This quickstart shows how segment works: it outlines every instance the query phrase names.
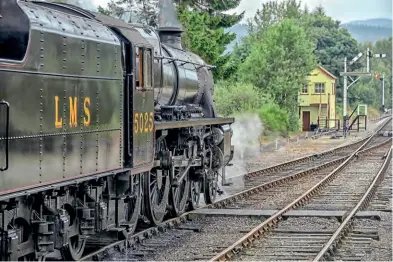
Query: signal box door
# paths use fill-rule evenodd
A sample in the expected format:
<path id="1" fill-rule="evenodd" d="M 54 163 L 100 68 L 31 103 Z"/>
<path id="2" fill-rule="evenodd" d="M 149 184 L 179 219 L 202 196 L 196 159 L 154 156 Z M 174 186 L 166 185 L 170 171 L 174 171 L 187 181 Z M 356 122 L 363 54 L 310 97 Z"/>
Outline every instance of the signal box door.
<path id="1" fill-rule="evenodd" d="M 302 115 L 303 117 L 302 116 L 303 122 L 303 131 L 310 131 L 310 111 L 303 111 Z"/>

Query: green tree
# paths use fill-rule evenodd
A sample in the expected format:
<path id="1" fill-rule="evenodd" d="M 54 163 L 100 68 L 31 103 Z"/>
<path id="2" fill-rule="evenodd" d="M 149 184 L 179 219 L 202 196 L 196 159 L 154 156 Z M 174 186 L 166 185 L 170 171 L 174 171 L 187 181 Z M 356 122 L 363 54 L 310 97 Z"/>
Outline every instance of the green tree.
<path id="1" fill-rule="evenodd" d="M 213 72 L 216 79 L 222 79 L 224 69 L 229 59 L 230 55 L 223 55 L 227 45 L 235 39 L 236 35 L 232 33 L 225 33 L 223 27 L 220 27 L 222 17 L 218 16 L 211 17 L 207 11 L 189 11 L 185 9 L 179 9 L 179 19 L 184 28 L 185 31 L 182 36 L 183 45 L 187 49 L 199 55 L 208 63 L 216 66 L 217 67 Z"/>
<path id="2" fill-rule="evenodd" d="M 217 67 L 213 72 L 216 80 L 224 78 L 225 72 L 232 66 L 228 64 L 230 58 L 230 54 L 223 55 L 227 45 L 236 39 L 236 34 L 229 32 L 225 33 L 224 29 L 232 26 L 239 22 L 244 17 L 244 12 L 237 14 L 225 14 L 224 12 L 235 8 L 240 4 L 240 0 L 206 0 L 204 1 L 180 1 L 180 8 L 178 9 L 179 19 L 185 30 L 183 37 L 184 46 L 191 51 L 196 53 L 202 57 L 206 62 L 214 65 Z"/>
<path id="3" fill-rule="evenodd" d="M 284 19 L 283 21 L 269 27 L 263 35 L 263 41 L 254 43 L 251 49 L 251 53 L 239 69 L 239 74 L 244 82 L 251 82 L 264 93 L 270 94 L 274 102 L 284 109 L 288 111 L 290 115 L 290 125 L 295 131 L 298 126 L 297 103 L 298 92 L 302 86 L 306 84 L 307 76 L 315 66 L 315 59 L 313 53 L 314 48 L 312 43 L 306 35 L 303 29 L 296 24 L 296 22 L 290 19 Z"/>
<path id="4" fill-rule="evenodd" d="M 301 4 L 296 0 L 287 0 L 282 2 L 272 1 L 267 2 L 262 4 L 261 8 L 257 10 L 256 14 L 253 19 L 249 19 L 248 22 L 250 37 L 255 38 L 262 40 L 264 33 L 269 27 L 285 19 L 285 18 L 300 19 L 302 15 Z"/>

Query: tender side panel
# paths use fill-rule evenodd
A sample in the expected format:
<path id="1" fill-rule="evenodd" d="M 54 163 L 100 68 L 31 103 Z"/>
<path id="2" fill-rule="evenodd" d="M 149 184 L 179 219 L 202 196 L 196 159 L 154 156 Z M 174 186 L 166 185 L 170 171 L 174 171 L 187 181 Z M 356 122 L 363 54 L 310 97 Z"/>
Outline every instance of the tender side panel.
<path id="1" fill-rule="evenodd" d="M 123 87 L 120 44 L 116 37 L 105 27 L 90 20 L 21 1 L 20 6 L 30 20 L 30 39 L 25 62 L 12 61 L 2 62 L 0 56 L 0 97 L 10 104 L 9 149 L 9 169 L 0 173 L 0 194 L 17 190 L 23 187 L 38 186 L 42 184 L 74 177 L 80 175 L 106 171 L 122 167 L 122 97 Z M 5 129 L 3 125 L 0 129 L 0 157 L 5 158 Z M 1 123 L 4 123 L 4 107 L 0 107 Z"/>

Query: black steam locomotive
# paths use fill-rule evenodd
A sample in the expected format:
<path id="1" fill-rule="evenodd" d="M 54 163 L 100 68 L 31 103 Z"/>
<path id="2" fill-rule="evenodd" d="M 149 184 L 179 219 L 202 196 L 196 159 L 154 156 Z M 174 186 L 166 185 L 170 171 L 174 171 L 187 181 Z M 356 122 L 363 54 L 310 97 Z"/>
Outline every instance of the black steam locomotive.
<path id="1" fill-rule="evenodd" d="M 214 203 L 218 189 L 218 177 L 233 158 L 232 134 L 231 125 L 235 119 L 218 117 L 213 103 L 213 79 L 210 66 L 196 55 L 181 49 L 181 29 L 168 27 L 156 31 L 66 4 L 34 1 L 0 0 L 0 260 L 33 260 L 53 257 L 58 259 L 77 260 L 82 256 L 91 239 L 97 236 L 114 236 L 118 239 L 124 238 L 135 230 L 138 223 L 156 224 L 171 216 L 179 216 L 188 209 L 197 208 L 201 193 L 206 203 Z"/>

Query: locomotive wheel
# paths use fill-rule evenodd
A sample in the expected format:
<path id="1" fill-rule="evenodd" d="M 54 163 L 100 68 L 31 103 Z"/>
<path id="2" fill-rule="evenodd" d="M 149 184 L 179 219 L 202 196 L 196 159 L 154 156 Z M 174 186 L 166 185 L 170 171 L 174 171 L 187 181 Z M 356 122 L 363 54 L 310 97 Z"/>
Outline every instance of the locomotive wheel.
<path id="1" fill-rule="evenodd" d="M 142 197 L 141 196 L 141 189 L 140 176 L 139 174 L 132 177 L 133 181 L 133 188 L 130 188 L 127 193 L 128 193 L 129 198 L 125 199 L 124 202 L 124 225 L 127 226 L 127 232 L 131 234 L 134 232 L 137 225 L 138 220 L 140 212 L 141 202 Z"/>
<path id="2" fill-rule="evenodd" d="M 79 260 L 82 256 L 84 251 L 86 242 L 86 238 L 82 236 L 82 233 L 80 227 L 80 219 L 76 214 L 76 210 L 69 205 L 66 205 L 64 209 L 66 210 L 66 214 L 68 215 L 70 223 L 69 227 L 68 244 L 62 250 L 63 258 L 67 261 L 75 261 Z"/>
<path id="3" fill-rule="evenodd" d="M 171 187 L 171 191 L 170 196 L 172 208 L 172 216 L 176 217 L 179 216 L 185 212 L 187 205 L 187 201 L 189 196 L 190 184 L 188 171 L 187 173 L 183 179 L 176 187 L 174 186 Z M 174 173 L 174 177 L 176 180 L 180 178 L 186 169 L 185 167 L 180 167 L 182 168 L 175 168 Z"/>
<path id="4" fill-rule="evenodd" d="M 204 187 L 203 185 L 204 191 L 204 198 L 205 204 L 210 204 L 214 203 L 215 200 L 217 195 L 218 185 L 218 172 L 212 171 L 213 170 L 208 170 L 207 174 L 205 175 L 204 182 Z"/>
<path id="5" fill-rule="evenodd" d="M 190 191 L 189 208 L 190 210 L 194 210 L 198 208 L 199 207 L 200 197 L 202 185 L 201 181 L 195 181 L 191 180 L 190 183 Z"/>
<path id="6" fill-rule="evenodd" d="M 168 171 L 154 169 L 149 173 L 145 175 L 143 180 L 144 188 L 144 201 L 146 210 L 146 214 L 152 224 L 156 225 L 162 222 L 166 213 L 170 188 L 170 182 L 169 175 Z"/>

